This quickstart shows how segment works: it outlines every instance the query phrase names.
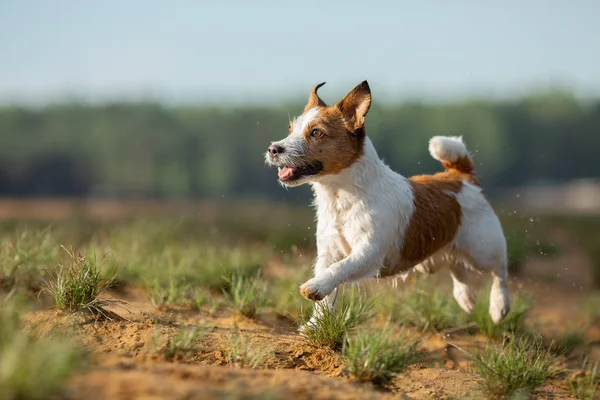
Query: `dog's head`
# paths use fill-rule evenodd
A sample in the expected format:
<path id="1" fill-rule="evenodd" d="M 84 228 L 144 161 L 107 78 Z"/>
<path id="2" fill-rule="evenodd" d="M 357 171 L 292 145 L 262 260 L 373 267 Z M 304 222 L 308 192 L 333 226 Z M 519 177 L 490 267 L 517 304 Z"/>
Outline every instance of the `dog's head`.
<path id="1" fill-rule="evenodd" d="M 288 135 L 285 139 L 272 143 L 265 155 L 267 163 L 279 168 L 279 181 L 286 186 L 298 186 L 306 182 L 316 181 L 323 176 L 331 174 L 336 174 L 352 165 L 362 155 L 365 136 L 365 118 L 371 104 L 371 93 L 367 81 L 363 81 L 334 106 L 327 106 L 317 93 L 318 89 L 325 83 L 314 86 L 309 96 L 308 102 L 302 115 L 290 122 Z"/>

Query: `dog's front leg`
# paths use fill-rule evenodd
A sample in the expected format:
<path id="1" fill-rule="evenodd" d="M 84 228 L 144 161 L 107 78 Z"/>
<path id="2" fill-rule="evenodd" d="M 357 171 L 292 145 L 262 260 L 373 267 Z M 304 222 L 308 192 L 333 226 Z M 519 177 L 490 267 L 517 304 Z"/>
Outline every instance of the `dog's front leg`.
<path id="1" fill-rule="evenodd" d="M 300 332 L 302 332 L 308 328 L 313 328 L 319 318 L 321 318 L 325 312 L 334 312 L 337 295 L 337 287 L 332 292 L 327 295 L 321 300 L 316 302 L 313 309 L 312 315 L 309 321 L 300 328 Z M 331 253 L 329 254 L 323 254 L 318 257 L 315 266 L 315 276 L 318 276 L 322 274 L 328 266 L 335 262 Z"/>
<path id="2" fill-rule="evenodd" d="M 357 281 L 364 278 L 376 276 L 381 269 L 383 257 L 377 246 L 367 238 L 361 243 L 353 248 L 350 255 L 322 270 L 317 272 L 316 276 L 302 285 L 300 289 L 303 296 L 311 300 L 319 301 L 324 299 L 331 294 L 335 295 L 334 290 L 341 284 L 348 281 Z"/>

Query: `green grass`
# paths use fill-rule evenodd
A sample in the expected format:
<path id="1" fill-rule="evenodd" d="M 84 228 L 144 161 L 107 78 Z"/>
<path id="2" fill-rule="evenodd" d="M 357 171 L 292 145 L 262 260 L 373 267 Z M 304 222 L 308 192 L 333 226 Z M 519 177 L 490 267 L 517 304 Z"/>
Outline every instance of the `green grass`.
<path id="1" fill-rule="evenodd" d="M 416 351 L 419 341 L 412 337 L 403 330 L 398 336 L 394 338 L 394 331 L 387 325 L 384 329 L 366 329 L 360 330 L 349 336 L 342 352 L 348 361 L 346 369 L 350 376 L 360 381 L 368 381 L 378 384 L 385 384 L 405 370 L 407 366 L 415 362 L 419 359 Z"/>
<path id="2" fill-rule="evenodd" d="M 521 272 L 523 265 L 528 259 L 538 257 L 554 257 L 560 254 L 558 247 L 540 238 L 544 236 L 541 231 L 530 232 L 532 227 L 520 226 L 516 228 L 506 230 L 507 245 L 508 261 L 509 259 L 508 267 L 510 272 L 517 274 Z"/>
<path id="3" fill-rule="evenodd" d="M 338 293 L 339 298 L 334 313 L 322 306 L 320 316 L 316 318 L 314 326 L 305 330 L 304 334 L 312 345 L 320 347 L 325 347 L 335 350 L 341 349 L 349 331 L 372 317 L 376 299 L 373 295 L 368 299 L 359 294 L 359 290 L 353 285 L 348 294 L 344 293 Z"/>
<path id="4" fill-rule="evenodd" d="M 554 339 L 551 345 L 551 349 L 557 354 L 566 354 L 571 352 L 578 347 L 582 346 L 585 342 L 585 332 L 582 330 L 577 330 L 573 329 L 566 332 L 555 340 Z"/>
<path id="5" fill-rule="evenodd" d="M 75 311 L 86 309 L 92 312 L 102 312 L 101 306 L 105 303 L 97 297 L 112 285 L 116 276 L 114 272 L 107 278 L 103 279 L 101 276 L 101 268 L 95 256 L 89 258 L 65 249 L 69 256 L 70 262 L 68 266 L 64 266 L 60 265 L 58 269 L 54 271 L 50 271 L 50 276 L 47 278 L 45 290 L 51 294 L 54 300 L 56 306 L 60 309 L 68 311 Z"/>
<path id="6" fill-rule="evenodd" d="M 48 227 L 34 229 L 20 228 L 16 231 L 6 235 L 0 236 L 0 277 L 0 291 L 8 292 L 14 288 L 22 288 L 34 292 L 38 290 L 40 285 L 41 266 L 47 263 L 55 261 L 57 257 L 59 248 L 52 234 L 52 230 Z"/>
<path id="7" fill-rule="evenodd" d="M 279 279 L 273 283 L 270 289 L 273 294 L 273 298 L 278 299 L 273 302 L 274 311 L 283 317 L 295 322 L 300 321 L 305 321 L 309 319 L 313 308 L 314 303 L 303 296 L 299 294 L 299 282 L 302 282 L 302 278 L 288 278 L 284 279 Z"/>
<path id="8" fill-rule="evenodd" d="M 577 399 L 590 400 L 597 399 L 596 395 L 600 395 L 600 361 L 591 362 L 586 358 L 582 364 L 582 369 L 570 375 L 568 380 L 568 384 L 572 395 Z"/>
<path id="9" fill-rule="evenodd" d="M 262 278 L 259 270 L 255 275 L 248 277 L 234 272 L 227 281 L 229 288 L 225 293 L 230 302 L 238 313 L 248 318 L 256 318 L 258 314 L 268 303 L 267 283 Z"/>
<path id="10" fill-rule="evenodd" d="M 560 223 L 568 228 L 575 233 L 579 246 L 585 251 L 591 264 L 594 283 L 596 288 L 600 288 L 600 233 L 598 229 L 598 218 L 586 216 L 573 216 L 560 219 Z"/>
<path id="11" fill-rule="evenodd" d="M 583 306 L 583 310 L 585 314 L 587 324 L 592 324 L 598 319 L 600 319 L 600 296 L 595 293 L 594 294 L 586 296 Z"/>
<path id="12" fill-rule="evenodd" d="M 464 325 L 468 320 L 468 314 L 461 309 L 453 298 L 451 291 L 436 287 L 434 282 L 426 279 L 418 279 L 416 283 L 413 287 L 408 288 L 403 292 L 398 290 L 399 296 L 393 296 L 388 306 L 388 310 L 393 320 L 403 324 L 407 323 L 414 326 L 423 331 L 428 331 L 439 332 L 448 328 Z"/>
<path id="13" fill-rule="evenodd" d="M 228 364 L 237 368 L 246 368 L 257 369 L 265 366 L 272 351 L 268 347 L 259 345 L 255 343 L 251 343 L 249 337 L 244 337 L 240 334 L 239 329 L 235 328 L 230 334 L 227 339 L 224 351 L 225 358 Z"/>
<path id="14" fill-rule="evenodd" d="M 255 275 L 265 263 L 268 257 L 267 252 L 254 250 L 250 247 L 236 247 L 232 248 L 222 247 L 208 246 L 202 250 L 202 255 L 197 259 L 198 279 L 199 283 L 204 286 L 214 290 L 228 290 L 230 286 L 228 281 L 233 274 L 243 277 L 249 277 Z"/>
<path id="15" fill-rule="evenodd" d="M 12 298 L 0 297 L 0 393 L 3 400 L 29 400 L 46 399 L 58 392 L 61 385 L 71 372 L 75 370 L 81 363 L 82 357 L 74 345 L 66 340 L 49 337 L 38 340 L 31 337 L 21 330 L 20 321 L 20 314 L 24 311 L 19 302 Z"/>
<path id="16" fill-rule="evenodd" d="M 161 343 L 158 332 L 155 332 L 155 354 L 160 355 L 169 361 L 177 361 L 193 355 L 198 350 L 197 348 L 198 342 L 202 340 L 207 334 L 207 330 L 199 327 L 184 327 L 179 330 L 176 335 L 167 337 L 165 341 Z"/>
<path id="17" fill-rule="evenodd" d="M 476 322 L 482 334 L 488 337 L 497 339 L 501 338 L 506 334 L 518 334 L 527 331 L 525 321 L 531 307 L 531 298 L 520 295 L 514 296 L 511 300 L 511 309 L 507 316 L 498 324 L 494 324 L 489 314 L 489 290 L 483 290 L 478 297 L 477 303 L 474 311 L 471 316 L 471 320 Z"/>
<path id="18" fill-rule="evenodd" d="M 299 285 L 306 280 L 306 277 L 311 274 L 311 266 L 303 260 L 295 259 L 291 257 L 285 257 L 284 261 L 286 266 L 285 276 L 281 276 L 275 277 L 269 288 L 272 298 L 278 299 L 272 303 L 274 311 L 281 316 L 293 321 L 304 321 L 308 319 L 312 310 L 314 303 L 303 296 L 299 294 Z"/>
<path id="19" fill-rule="evenodd" d="M 495 344 L 488 341 L 483 351 L 478 351 L 473 358 L 473 363 L 481 378 L 480 384 L 483 390 L 490 398 L 497 399 L 513 398 L 517 396 L 528 396 L 549 379 L 555 371 L 556 363 L 553 354 L 544 347 L 541 338 L 527 335 L 499 344 Z"/>
<path id="20" fill-rule="evenodd" d="M 136 260 L 127 266 L 130 275 L 139 274 L 142 281 L 149 290 L 152 301 L 157 305 L 165 308 L 178 307 L 194 308 L 200 295 L 199 291 L 207 290 L 214 293 L 229 292 L 231 285 L 231 279 L 234 274 L 239 278 L 247 278 L 257 274 L 268 258 L 268 253 L 264 251 L 242 246 L 231 248 L 206 244 L 199 244 L 182 246 L 176 243 L 164 244 L 161 252 L 155 252 L 151 251 L 144 255 L 137 255 Z"/>
<path id="21" fill-rule="evenodd" d="M 137 297 L 139 286 L 147 290 L 153 303 L 160 308 L 193 311 L 184 313 L 168 312 L 163 314 L 205 319 L 206 313 L 225 316 L 226 306 L 249 318 L 265 315 L 265 308 L 298 321 L 307 322 L 314 304 L 300 296 L 298 287 L 305 279 L 313 257 L 306 247 L 295 246 L 296 237 L 312 235 L 306 225 L 282 238 L 277 238 L 277 233 L 298 228 L 301 224 L 283 224 L 273 231 L 261 225 L 251 226 L 232 219 L 214 232 L 212 226 L 190 219 L 183 223 L 164 220 L 126 221 L 99 223 L 82 220 L 58 223 L 51 230 L 42 224 L 4 225 L 0 230 L 0 294 L 20 289 L 31 295 L 42 287 L 55 298 L 56 307 L 68 310 L 103 307 L 98 295 L 115 283 L 114 267 L 119 266 L 119 278 Z M 472 317 L 460 309 L 449 290 L 437 288 L 428 278 L 414 287 L 405 284 L 406 290 L 394 290 L 385 302 L 377 304 L 377 311 L 390 314 L 393 321 L 413 325 L 421 330 L 435 332 L 476 322 L 484 336 L 492 339 L 488 345 L 491 355 L 483 351 L 479 354 L 481 366 L 492 365 L 482 375 L 482 382 L 514 394 L 530 393 L 542 378 L 546 354 L 566 353 L 583 342 L 582 331 L 571 331 L 556 340 L 553 348 L 539 349 L 534 346 L 527 350 L 518 343 L 531 335 L 525 323 L 530 307 L 530 298 L 513 295 L 510 314 L 498 325 L 494 325 L 488 313 L 489 290 L 483 290 Z M 346 372 L 358 380 L 385 383 L 401 372 L 417 355 L 415 340 L 390 329 L 381 330 L 365 329 L 365 322 L 373 317 L 377 298 L 370 295 L 366 301 L 352 285 L 352 291 L 340 292 L 336 312 L 324 312 L 314 328 L 305 332 L 310 345 L 330 348 L 343 353 L 348 361 Z M 56 374 L 45 374 L 49 382 L 40 382 L 46 393 L 53 393 L 74 365 L 78 365 L 79 355 L 69 343 L 53 339 L 35 340 L 20 332 L 18 322 L 6 322 L 3 318 L 0 333 L 3 343 L 0 360 L 23 358 L 27 364 L 23 370 L 0 369 L 1 389 L 12 387 L 13 398 L 34 398 L 30 372 L 56 368 Z M 236 330 L 218 345 L 227 363 L 238 368 L 263 368 L 269 363 L 270 349 Z M 203 329 L 183 328 L 176 331 L 169 324 L 170 335 L 160 345 L 159 354 L 167 360 L 193 361 L 202 349 Z M 573 395 L 582 396 L 597 384 L 597 366 L 587 365 L 585 374 L 572 381 Z M 523 260 L 537 252 L 553 253 L 545 247 L 546 237 L 519 257 Z M 22 341 L 41 356 L 42 361 L 35 359 L 14 343 Z M 598 303 L 589 305 L 589 321 L 600 316 Z M 58 243 L 75 245 L 76 251 L 63 252 Z M 222 238 L 236 238 L 237 229 L 246 229 L 237 240 L 226 241 Z M 264 242 L 267 235 L 269 243 L 279 242 L 274 250 Z M 516 342 L 496 344 L 505 336 Z M 579 351 L 570 353 L 571 357 L 579 356 Z M 589 234 L 593 227 L 585 225 Z M 596 376 L 586 382 L 586 376 Z M 193 314 L 200 309 L 201 316 Z"/>

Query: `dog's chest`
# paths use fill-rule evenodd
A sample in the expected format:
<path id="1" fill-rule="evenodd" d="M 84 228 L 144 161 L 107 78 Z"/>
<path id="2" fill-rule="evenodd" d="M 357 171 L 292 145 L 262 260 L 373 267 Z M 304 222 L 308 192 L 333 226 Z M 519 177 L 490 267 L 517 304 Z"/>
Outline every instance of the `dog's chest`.
<path id="1" fill-rule="evenodd" d="M 328 228 L 328 231 L 337 237 L 342 248 L 344 248 L 345 252 L 349 252 L 353 246 L 364 234 L 367 225 L 365 212 L 361 206 L 355 202 L 353 203 L 341 194 L 334 194 L 328 198 L 328 202 L 319 207 L 319 214 L 318 212 L 319 223 Z"/>

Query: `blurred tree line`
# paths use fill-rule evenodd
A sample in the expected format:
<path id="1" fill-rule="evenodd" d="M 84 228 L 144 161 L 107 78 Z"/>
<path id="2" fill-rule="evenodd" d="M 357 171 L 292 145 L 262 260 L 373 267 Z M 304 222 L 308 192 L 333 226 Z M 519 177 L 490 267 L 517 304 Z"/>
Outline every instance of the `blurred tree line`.
<path id="1" fill-rule="evenodd" d="M 0 196 L 91 196 L 226 199 L 306 199 L 308 189 L 283 191 L 276 182 L 276 171 L 265 166 L 263 155 L 269 143 L 286 136 L 289 117 L 301 113 L 304 102 L 270 108 L 189 106 L 167 107 L 154 103 L 92 105 L 76 103 L 50 105 L 41 109 L 6 106 L 0 109 Z M 562 181 L 574 178 L 600 176 L 600 164 L 596 160 L 600 147 L 600 100 L 583 102 L 568 94 L 557 92 L 537 95 L 510 101 L 474 101 L 439 104 L 412 102 L 400 104 L 374 104 L 367 120 L 367 131 L 380 154 L 391 167 L 405 175 L 434 172 L 442 168 L 427 154 L 428 139 L 434 135 L 463 135 L 476 160 L 479 175 L 489 193 L 499 188 L 545 180 Z"/>

